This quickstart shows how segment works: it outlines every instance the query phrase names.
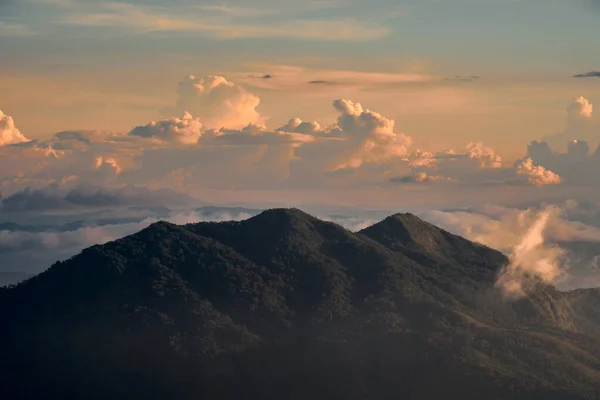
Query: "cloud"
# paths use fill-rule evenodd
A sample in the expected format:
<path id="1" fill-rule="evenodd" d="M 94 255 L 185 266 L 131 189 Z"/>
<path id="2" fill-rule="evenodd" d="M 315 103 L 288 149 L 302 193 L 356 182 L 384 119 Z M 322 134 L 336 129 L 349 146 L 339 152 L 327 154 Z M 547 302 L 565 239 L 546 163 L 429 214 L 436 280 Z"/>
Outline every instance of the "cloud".
<path id="1" fill-rule="evenodd" d="M 336 83 L 337 82 L 322 80 L 311 80 L 313 81 L 309 81 L 308 84 L 323 85 L 335 85 Z"/>
<path id="2" fill-rule="evenodd" d="M 89 246 L 104 243 L 137 232 L 155 222 L 163 220 L 178 224 L 196 223 L 206 221 L 226 221 L 246 219 L 260 212 L 260 210 L 224 207 L 203 207 L 198 209 L 155 211 L 149 208 L 137 211 L 128 211 L 122 218 L 120 213 L 116 213 L 107 219 L 95 220 L 88 214 L 74 214 L 71 222 L 64 224 L 62 215 L 50 220 L 50 224 L 23 226 L 14 224 L 10 229 L 0 224 L 0 271 L 15 269 L 15 264 L 27 272 L 38 273 L 50 266 L 55 261 L 68 258 Z M 320 218 L 335 222 L 353 231 L 357 231 L 375 223 L 378 219 L 369 217 L 320 214 Z"/>
<path id="3" fill-rule="evenodd" d="M 547 143 L 551 147 L 553 151 L 562 152 L 566 151 L 566 144 L 574 140 L 587 141 L 592 147 L 596 147 L 600 142 L 600 124 L 593 113 L 593 104 L 585 97 L 579 95 L 567 108 L 567 112 L 566 125 L 562 132 L 556 134 L 543 136 L 542 141 Z"/>
<path id="4" fill-rule="evenodd" d="M 531 158 L 527 158 L 518 165 L 517 170 L 517 174 L 526 176 L 531 184 L 538 186 L 560 184 L 561 180 L 560 176 L 553 172 L 544 168 L 544 167 L 533 164 L 533 160 Z"/>
<path id="5" fill-rule="evenodd" d="M 375 89 L 385 89 L 395 85 L 401 85 L 432 84 L 444 82 L 444 77 L 421 73 L 384 73 L 357 71 L 338 69 L 326 69 L 310 68 L 287 65 L 258 65 L 253 66 L 257 69 L 253 72 L 244 71 L 233 74 L 239 82 L 262 89 L 279 90 L 324 90 L 328 87 L 337 91 L 341 88 Z M 252 75 L 265 75 L 267 70 L 270 75 L 276 76 L 276 79 L 253 79 Z"/>
<path id="6" fill-rule="evenodd" d="M 172 109 L 165 111 L 179 115 L 190 114 L 201 120 L 203 125 L 207 128 L 219 129 L 223 127 L 231 129 L 240 129 L 250 123 L 262 123 L 262 119 L 256 109 L 260 102 L 260 98 L 236 84 L 220 76 L 210 76 L 206 78 L 200 78 L 190 75 L 178 84 L 177 92 L 178 98 L 176 106 Z"/>
<path id="7" fill-rule="evenodd" d="M 114 169 L 117 175 L 123 172 L 123 168 L 119 165 L 118 161 L 113 158 L 105 158 L 99 155 L 96 159 L 96 168 L 101 168 L 104 166 L 108 166 Z"/>
<path id="8" fill-rule="evenodd" d="M 519 243 L 513 248 L 509 255 L 509 263 L 502 271 L 498 279 L 496 284 L 503 289 L 506 295 L 513 297 L 520 297 L 526 295 L 526 287 L 527 279 L 532 276 L 540 279 L 544 282 L 549 283 L 554 281 L 564 273 L 560 264 L 566 252 L 558 247 L 545 245 L 545 241 L 544 232 L 548 224 L 551 214 L 551 210 L 542 210 L 533 223 L 521 238 Z"/>
<path id="9" fill-rule="evenodd" d="M 250 78 L 263 79 L 270 79 L 274 78 L 274 75 L 270 74 L 266 74 L 259 76 L 255 76 L 253 73 L 252 75 L 251 73 Z"/>
<path id="10" fill-rule="evenodd" d="M 279 129 L 273 132 L 267 131 L 265 126 L 250 124 L 240 130 L 221 130 L 215 133 L 210 142 L 222 145 L 290 145 L 294 147 L 302 144 L 315 142 L 318 138 L 305 132 L 292 132 Z"/>
<path id="11" fill-rule="evenodd" d="M 366 217 L 356 216 L 334 215 L 332 216 L 324 214 L 316 217 L 322 220 L 332 222 L 342 226 L 347 229 L 353 232 L 357 232 L 375 224 L 379 222 L 383 218 L 379 219 Z"/>
<path id="12" fill-rule="evenodd" d="M 412 169 L 408 176 L 422 176 L 423 172 L 428 176 L 442 177 L 447 179 L 437 179 L 437 182 L 451 181 L 470 186 L 510 185 L 515 181 L 516 169 L 504 167 L 501 156 L 496 153 L 494 149 L 481 142 L 468 142 L 465 146 L 465 150 L 458 152 L 453 149 L 448 149 L 434 153 L 423 151 L 413 150 L 405 160 Z M 427 182 L 434 182 L 434 179 Z"/>
<path id="13" fill-rule="evenodd" d="M 194 200 L 185 195 L 168 190 L 153 190 L 132 186 L 126 186 L 114 189 L 78 185 L 72 188 L 68 189 L 61 185 L 55 184 L 39 189 L 32 189 L 28 188 L 4 198 L 0 198 L 0 213 L 24 213 L 54 210 L 68 210 L 72 211 L 76 209 L 87 208 L 114 207 L 148 205 L 188 204 Z"/>
<path id="14" fill-rule="evenodd" d="M 348 136 L 350 140 L 356 142 L 357 145 L 348 158 L 335 167 L 334 170 L 355 169 L 365 164 L 373 164 L 389 162 L 396 158 L 407 157 L 413 142 L 412 138 L 404 134 L 394 132 L 395 121 L 384 117 L 378 113 L 363 108 L 360 103 L 342 99 L 333 102 L 334 107 L 340 114 L 337 121 L 339 128 Z"/>
<path id="15" fill-rule="evenodd" d="M 591 71 L 589 72 L 578 74 L 573 75 L 574 78 L 591 78 L 589 77 L 596 78 L 600 78 L 600 71 Z"/>
<path id="16" fill-rule="evenodd" d="M 473 75 L 469 76 L 456 75 L 452 77 L 449 77 L 443 78 L 447 81 L 466 82 L 472 82 L 480 79 L 480 77 L 478 76 Z"/>
<path id="17" fill-rule="evenodd" d="M 20 143 L 29 141 L 16 127 L 13 118 L 5 114 L 0 110 L 0 146 L 11 144 Z"/>
<path id="18" fill-rule="evenodd" d="M 526 294 L 531 285 L 540 280 L 566 288 L 586 286 L 600 281 L 600 272 L 596 267 L 599 253 L 600 229 L 592 224 L 600 224 L 600 219 L 590 219 L 590 215 L 600 215 L 600 207 L 596 204 L 582 204 L 571 200 L 564 203 L 524 209 L 489 206 L 464 211 L 439 211 L 433 210 L 417 213 L 424 219 L 448 230 L 502 251 L 508 255 L 511 262 L 500 275 L 498 284 L 510 297 Z M 69 257 L 87 246 L 102 243 L 136 232 L 161 219 L 180 224 L 208 221 L 241 220 L 256 214 L 259 210 L 234 209 L 215 207 L 179 211 L 159 209 L 155 211 L 151 207 L 129 211 L 123 214 L 119 211 L 107 213 L 72 213 L 69 223 L 64 224 L 65 214 L 44 214 L 44 225 L 4 227 L 0 224 L 0 271 L 3 265 L 9 266 L 12 260 L 20 260 L 20 265 L 27 265 L 27 271 L 37 272 L 49 266 L 51 262 Z M 353 231 L 360 230 L 380 220 L 392 211 L 367 212 L 356 208 L 351 211 L 338 209 L 327 212 L 315 212 L 319 217 L 339 224 Z M 25 214 L 29 221 L 34 213 L 30 212 Z"/>
<path id="19" fill-rule="evenodd" d="M 436 175 L 429 175 L 425 172 L 420 172 L 415 174 L 400 177 L 392 178 L 391 181 L 398 183 L 419 183 L 440 182 L 451 182 L 455 180 L 447 177 Z"/>
<path id="20" fill-rule="evenodd" d="M 568 184 L 581 185 L 591 185 L 596 187 L 600 185 L 600 177 L 594 172 L 600 168 L 600 154 L 598 151 L 592 152 L 588 142 L 580 140 L 574 140 L 567 143 L 566 152 L 562 153 L 553 151 L 547 143 L 534 141 L 529 144 L 527 148 L 527 156 L 518 162 L 526 161 L 531 158 L 533 164 L 538 165 L 559 175 L 564 182 Z"/>
<path id="21" fill-rule="evenodd" d="M 173 223 L 180 224 L 193 223 L 205 221 L 220 221 L 239 220 L 248 218 L 252 215 L 241 212 L 225 211 L 217 212 L 207 216 L 199 211 L 172 211 L 165 217 L 148 216 L 136 222 L 127 222 L 88 226 L 65 230 L 23 231 L 0 230 L 0 271 L 14 269 L 15 264 L 21 266 L 23 272 L 39 273 L 47 268 L 56 261 L 66 259 L 93 245 L 105 243 L 139 231 L 160 220 L 166 220 Z"/>
<path id="22" fill-rule="evenodd" d="M 589 119 L 592 117 L 593 109 L 593 105 L 589 101 L 589 100 L 582 96 L 580 96 L 574 100 L 572 104 L 567 108 L 568 114 L 568 119 L 574 123 L 578 122 L 582 119 Z"/>
<path id="23" fill-rule="evenodd" d="M 58 184 L 77 181 L 84 183 L 94 182 L 95 184 L 102 185 L 126 183 L 127 174 L 122 174 L 136 167 L 136 158 L 150 147 L 140 138 L 107 132 L 93 131 L 63 131 L 46 140 L 35 140 L 0 147 L 0 193 L 8 194 L 21 190 L 26 187 L 41 188 L 51 184 Z"/>
<path id="24" fill-rule="evenodd" d="M 468 156 L 470 159 L 477 160 L 479 163 L 480 168 L 502 168 L 502 158 L 498 155 L 495 152 L 492 148 L 484 146 L 482 142 L 476 143 L 467 143 Z"/>
<path id="25" fill-rule="evenodd" d="M 197 144 L 200 138 L 204 133 L 204 126 L 199 118 L 194 118 L 190 113 L 185 112 L 181 118 L 177 118 L 165 119 L 157 122 L 153 121 L 143 126 L 136 126 L 128 135 L 149 138 L 154 138 L 168 142 L 175 142 L 183 144 Z"/>
<path id="26" fill-rule="evenodd" d="M 317 135 L 325 132 L 321 127 L 321 125 L 316 121 L 305 122 L 300 119 L 296 117 L 291 119 L 284 125 L 276 129 L 276 131 L 285 132 L 301 133 L 306 134 Z"/>
<path id="27" fill-rule="evenodd" d="M 0 36 L 17 37 L 25 37 L 32 36 L 37 33 L 29 27 L 23 24 L 11 23 L 4 21 L 0 21 Z M 0 3 L 0 9 L 2 6 Z"/>
<path id="28" fill-rule="evenodd" d="M 463 151 L 424 150 L 418 140 L 399 130 L 395 121 L 350 99 L 338 99 L 332 102 L 331 114 L 338 115 L 333 124 L 324 125 L 314 120 L 291 119 L 274 129 L 267 127 L 257 109 L 261 99 L 243 87 L 220 76 L 201 78 L 191 76 L 179 83 L 177 105 L 169 111 L 182 113 L 135 126 L 129 133 L 94 131 L 65 131 L 57 133 L 49 139 L 18 143 L 0 147 L 0 192 L 5 198 L 25 190 L 41 190 L 51 185 L 59 185 L 63 191 L 78 185 L 93 184 L 111 190 L 125 185 L 190 191 L 200 195 L 225 190 L 348 190 L 380 184 L 381 193 L 403 189 L 418 191 L 416 186 L 391 184 L 398 183 L 426 184 L 422 189 L 433 190 L 432 185 L 455 182 L 448 190 L 459 191 L 485 186 L 529 186 L 555 183 L 557 174 L 561 181 L 579 183 L 583 180 L 563 171 L 577 160 L 589 159 L 588 170 L 594 165 L 583 144 L 571 145 L 567 158 L 530 146 L 531 153 L 512 166 L 504 166 L 502 158 L 491 148 L 480 142 L 467 143 Z M 570 115 L 591 118 L 591 105 L 579 98 L 570 109 Z M 583 176 L 583 163 L 578 173 Z"/>
<path id="29" fill-rule="evenodd" d="M 523 209 L 489 206 L 468 211 L 428 211 L 422 216 L 431 222 L 474 241 L 505 252 L 509 258 L 509 263 L 502 271 L 496 284 L 510 296 L 522 296 L 536 280 L 561 286 L 570 286 L 573 281 L 585 281 L 584 276 L 590 277 L 589 264 L 593 258 L 577 263 L 577 258 L 569 249 L 569 244 L 575 242 L 588 243 L 596 247 L 600 241 L 600 228 L 569 219 L 574 210 L 579 208 L 572 200 L 564 203 L 533 208 Z"/>
<path id="30" fill-rule="evenodd" d="M 224 12 L 227 8 L 219 7 L 211 9 L 203 8 L 186 8 L 187 12 L 183 13 L 177 8 L 162 7 L 127 3 L 80 3 L 67 1 L 59 4 L 63 9 L 60 17 L 55 23 L 92 27 L 119 27 L 125 29 L 149 32 L 163 31 L 168 32 L 201 32 L 221 40 L 244 38 L 266 38 L 270 37 L 322 41 L 370 41 L 380 39 L 389 35 L 391 31 L 389 27 L 352 18 L 318 19 L 282 19 L 278 18 L 266 21 L 258 15 L 251 16 Z"/>

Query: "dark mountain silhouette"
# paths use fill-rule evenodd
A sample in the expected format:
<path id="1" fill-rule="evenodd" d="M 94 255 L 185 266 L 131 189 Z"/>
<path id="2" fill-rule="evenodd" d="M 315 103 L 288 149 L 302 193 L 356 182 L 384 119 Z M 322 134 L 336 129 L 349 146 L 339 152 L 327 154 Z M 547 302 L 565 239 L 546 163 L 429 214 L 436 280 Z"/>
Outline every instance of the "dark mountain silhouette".
<path id="1" fill-rule="evenodd" d="M 0 287 L 8 285 L 17 282 L 17 283 L 26 279 L 32 275 L 27 273 L 16 271 L 0 271 Z"/>
<path id="2" fill-rule="evenodd" d="M 501 253 L 444 231 L 409 214 L 397 214 L 356 234 L 295 209 L 274 209 L 240 222 L 202 223 L 179 226 L 161 221 L 129 237 L 90 248 L 15 287 L 0 290 L 0 355 L 0 388 L 5 398 L 85 399 L 334 399 L 596 399 L 600 393 L 600 327 L 598 291 L 561 292 L 548 285 L 532 282 L 530 296 L 508 302 L 494 285 L 498 272 L 508 262 Z"/>

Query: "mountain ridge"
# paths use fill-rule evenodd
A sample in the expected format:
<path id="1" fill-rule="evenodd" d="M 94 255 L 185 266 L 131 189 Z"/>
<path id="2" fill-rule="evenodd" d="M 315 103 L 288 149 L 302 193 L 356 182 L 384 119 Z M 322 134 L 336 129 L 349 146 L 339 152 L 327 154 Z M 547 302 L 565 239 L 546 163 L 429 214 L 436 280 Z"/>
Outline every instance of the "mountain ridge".
<path id="1" fill-rule="evenodd" d="M 268 210 L 244 221 L 178 225 L 161 221 L 119 240 L 91 247 L 12 288 L 0 289 L 0 314 L 8 328 L 0 333 L 0 346 L 7 361 L 1 364 L 1 383 L 16 398 L 33 398 L 53 389 L 63 398 L 95 397 L 94 392 L 125 399 L 121 386 L 124 382 L 154 399 L 176 394 L 182 398 L 261 398 L 396 397 L 440 399 L 452 395 L 476 399 L 493 390 L 499 398 L 595 398 L 600 381 L 600 357 L 592 295 L 566 294 L 540 282 L 529 296 L 510 303 L 494 285 L 498 273 L 506 264 L 506 257 L 499 252 L 451 234 L 408 214 L 396 214 L 356 233 L 293 208 Z M 423 382 L 425 378 L 442 381 L 437 389 Z M 27 376 L 32 374 L 40 378 L 33 386 Z M 283 386 L 293 388 L 293 395 L 287 396 Z M 66 378 L 77 376 L 78 384 Z"/>

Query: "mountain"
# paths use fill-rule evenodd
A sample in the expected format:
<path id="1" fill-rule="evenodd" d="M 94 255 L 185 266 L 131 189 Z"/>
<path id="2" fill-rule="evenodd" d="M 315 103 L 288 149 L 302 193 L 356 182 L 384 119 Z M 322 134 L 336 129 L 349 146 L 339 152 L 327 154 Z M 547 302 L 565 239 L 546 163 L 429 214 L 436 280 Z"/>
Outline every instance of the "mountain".
<path id="1" fill-rule="evenodd" d="M 600 327 L 596 292 L 561 292 L 550 286 L 533 282 L 530 295 L 516 301 L 507 301 L 493 283 L 507 260 L 501 253 L 437 228 L 410 214 L 396 214 L 356 234 L 295 209 L 272 209 L 240 222 L 201 223 L 179 226 L 161 221 L 120 240 L 92 247 L 13 288 L 0 289 L 1 343 L 0 386 L 6 398 L 115 399 L 149 398 L 154 399 L 398 399 L 596 399 L 600 394 Z"/>
<path id="2" fill-rule="evenodd" d="M 0 271 L 0 287 L 8 285 L 16 282 L 17 283 L 26 279 L 32 275 L 27 273 L 16 271 Z"/>

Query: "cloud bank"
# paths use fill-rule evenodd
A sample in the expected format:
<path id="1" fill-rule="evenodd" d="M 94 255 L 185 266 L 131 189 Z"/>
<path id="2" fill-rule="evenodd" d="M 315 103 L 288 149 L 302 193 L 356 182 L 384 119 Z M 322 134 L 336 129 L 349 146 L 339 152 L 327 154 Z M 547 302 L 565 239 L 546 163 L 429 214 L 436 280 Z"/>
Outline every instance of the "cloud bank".
<path id="1" fill-rule="evenodd" d="M 352 99 L 332 99 L 330 111 L 336 122 L 329 124 L 292 117 L 284 125 L 268 127 L 265 118 L 258 110 L 260 98 L 249 90 L 223 77 L 217 76 L 200 77 L 188 76 L 178 84 L 176 105 L 162 112 L 167 116 L 135 126 L 128 132 L 80 131 L 63 131 L 46 140 L 28 140 L 17 128 L 12 118 L 2 114 L 0 157 L 0 192 L 5 198 L 24 189 L 37 190 L 53 185 L 85 185 L 92 182 L 100 187 L 117 188 L 125 185 L 199 192 L 232 190 L 287 190 L 367 187 L 377 185 L 379 191 L 399 191 L 426 183 L 428 187 L 452 183 L 455 191 L 484 186 L 544 188 L 554 186 L 591 184 L 600 185 L 592 171 L 600 167 L 600 157 L 590 151 L 590 143 L 582 139 L 572 140 L 564 153 L 553 149 L 550 142 L 586 136 L 596 141 L 599 136 L 591 102 L 583 97 L 577 97 L 567 109 L 566 128 L 560 133 L 547 138 L 548 142 L 531 142 L 522 159 L 510 166 L 494 149 L 479 141 L 466 142 L 463 149 L 423 148 L 421 141 L 401 129 L 398 122 Z M 269 82 L 280 79 L 280 75 L 271 75 L 271 79 L 260 79 Z"/>

